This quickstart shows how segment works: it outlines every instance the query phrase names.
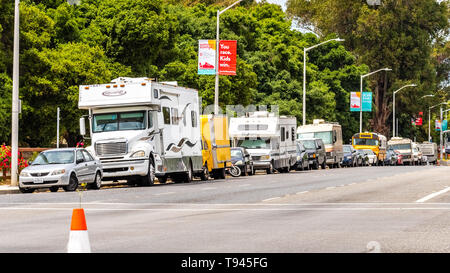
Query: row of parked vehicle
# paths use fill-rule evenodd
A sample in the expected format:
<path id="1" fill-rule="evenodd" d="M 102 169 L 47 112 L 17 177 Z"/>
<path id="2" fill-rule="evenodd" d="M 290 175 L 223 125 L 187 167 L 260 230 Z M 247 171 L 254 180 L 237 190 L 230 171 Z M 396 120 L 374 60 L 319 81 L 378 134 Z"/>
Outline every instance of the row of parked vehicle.
<path id="1" fill-rule="evenodd" d="M 202 180 L 226 178 L 226 173 L 239 165 L 242 175 L 251 175 L 260 170 L 268 174 L 288 172 L 294 170 L 321 169 L 348 166 L 383 165 L 387 160 L 387 147 L 391 145 L 398 162 L 414 162 L 415 157 L 412 151 L 412 143 L 391 139 L 389 145 L 383 136 L 373 133 L 355 134 L 352 139 L 352 147 L 350 160 L 344 151 L 341 126 L 337 123 L 314 120 L 312 124 L 297 127 L 297 119 L 291 116 L 280 116 L 276 113 L 265 111 L 248 112 L 236 117 L 200 113 L 200 100 L 197 90 L 178 86 L 176 82 L 159 82 L 146 78 L 126 78 L 120 77 L 106 84 L 83 85 L 79 87 L 78 108 L 86 111 L 86 115 L 80 118 L 80 134 L 90 141 L 91 145 L 85 148 L 74 148 L 43 151 L 19 176 L 19 186 L 22 192 L 31 192 L 40 187 L 46 187 L 55 192 L 61 187 L 67 191 L 74 191 L 81 182 L 93 188 L 99 188 L 102 181 L 127 181 L 128 185 L 151 186 L 157 181 L 165 184 L 169 179 L 175 183 L 190 182 L 195 176 Z M 400 153 L 403 161 L 398 160 Z"/>

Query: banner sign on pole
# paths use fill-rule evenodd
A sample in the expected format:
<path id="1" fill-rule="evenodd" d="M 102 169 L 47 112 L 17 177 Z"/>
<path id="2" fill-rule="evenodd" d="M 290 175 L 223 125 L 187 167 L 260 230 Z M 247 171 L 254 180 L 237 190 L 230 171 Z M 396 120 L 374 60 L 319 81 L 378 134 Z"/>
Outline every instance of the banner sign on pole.
<path id="1" fill-rule="evenodd" d="M 198 63 L 198 74 L 203 75 L 215 75 L 216 71 L 215 67 L 216 45 L 216 40 L 199 40 Z"/>
<path id="2" fill-rule="evenodd" d="M 219 44 L 219 75 L 236 75 L 236 69 L 237 45 L 237 41 L 235 40 L 222 40 Z"/>
<path id="3" fill-rule="evenodd" d="M 443 131 L 447 131 L 448 129 L 448 121 L 447 120 L 443 120 L 442 123 L 442 129 Z"/>
<path id="4" fill-rule="evenodd" d="M 359 112 L 360 110 L 360 92 L 351 92 L 350 95 L 350 111 L 355 112 Z M 363 92 L 362 103 L 362 111 L 365 112 L 371 112 L 372 110 L 372 92 Z"/>
<path id="5" fill-rule="evenodd" d="M 436 131 L 440 131 L 441 129 L 441 121 L 439 120 L 435 120 L 435 129 Z"/>

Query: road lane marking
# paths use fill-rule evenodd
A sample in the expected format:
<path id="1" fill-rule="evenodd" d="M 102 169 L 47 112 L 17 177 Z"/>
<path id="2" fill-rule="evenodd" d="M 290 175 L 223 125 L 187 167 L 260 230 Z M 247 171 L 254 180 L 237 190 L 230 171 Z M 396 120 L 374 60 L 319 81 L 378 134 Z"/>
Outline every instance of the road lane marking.
<path id="1" fill-rule="evenodd" d="M 296 194 L 298 195 L 310 192 L 308 191 L 303 191 L 301 192 L 297 192 Z"/>
<path id="2" fill-rule="evenodd" d="M 442 190 L 428 195 L 416 201 L 416 203 L 422 203 L 427 201 L 437 196 L 445 193 L 449 191 L 450 189 L 450 187 L 446 187 L 446 188 Z"/>
<path id="3" fill-rule="evenodd" d="M 335 188 L 337 187 L 332 186 L 334 187 L 327 187 L 326 190 L 330 190 Z"/>
<path id="4" fill-rule="evenodd" d="M 156 194 L 154 195 L 162 195 L 171 194 L 175 194 L 175 192 L 165 192 Z"/>
<path id="5" fill-rule="evenodd" d="M 274 198 L 270 198 L 262 200 L 262 202 L 271 201 L 272 200 L 279 199 L 282 197 L 272 197 Z"/>

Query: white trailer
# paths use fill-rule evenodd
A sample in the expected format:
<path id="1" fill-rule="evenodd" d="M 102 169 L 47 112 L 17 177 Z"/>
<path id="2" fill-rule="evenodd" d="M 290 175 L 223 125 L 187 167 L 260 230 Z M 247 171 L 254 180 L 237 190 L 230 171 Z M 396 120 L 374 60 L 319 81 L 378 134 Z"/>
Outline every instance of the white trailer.
<path id="1" fill-rule="evenodd" d="M 89 110 L 90 137 L 92 146 L 86 148 L 103 163 L 104 180 L 127 180 L 130 184 L 152 185 L 157 176 L 160 182 L 165 183 L 168 177 L 177 182 L 190 182 L 193 176 L 202 172 L 202 161 L 201 140 L 199 120 L 199 99 L 197 90 L 177 86 L 173 83 L 168 84 L 156 82 L 146 78 L 117 78 L 106 84 L 83 85 L 79 87 L 79 108 Z M 84 118 L 80 118 L 80 132 L 85 135 Z"/>
<path id="2" fill-rule="evenodd" d="M 296 144 L 295 140 L 296 118 L 288 116 L 275 116 L 275 114 L 264 111 L 247 113 L 245 117 L 230 118 L 229 133 L 233 147 L 243 147 L 247 149 L 254 162 L 254 169 L 266 170 L 267 173 L 273 173 L 274 169 L 280 172 L 289 172 L 296 162 Z"/>
<path id="3" fill-rule="evenodd" d="M 326 122 L 322 119 L 315 119 L 312 124 L 305 125 L 303 126 L 299 126 L 297 130 L 297 138 L 299 139 L 318 138 L 322 139 L 325 145 L 326 155 L 326 163 L 330 168 L 335 167 L 340 167 L 344 157 L 343 152 L 342 127 L 336 122 Z"/>

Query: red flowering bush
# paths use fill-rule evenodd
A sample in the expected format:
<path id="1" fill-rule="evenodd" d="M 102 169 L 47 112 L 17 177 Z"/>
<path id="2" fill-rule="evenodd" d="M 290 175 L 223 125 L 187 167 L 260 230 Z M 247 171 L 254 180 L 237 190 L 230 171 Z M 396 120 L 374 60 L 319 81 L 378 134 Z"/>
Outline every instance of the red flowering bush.
<path id="1" fill-rule="evenodd" d="M 1 145 L 0 152 L 0 169 L 11 169 L 11 147 L 9 146 Z M 28 166 L 29 165 L 28 161 L 23 158 L 19 152 L 18 165 L 19 171 Z"/>

